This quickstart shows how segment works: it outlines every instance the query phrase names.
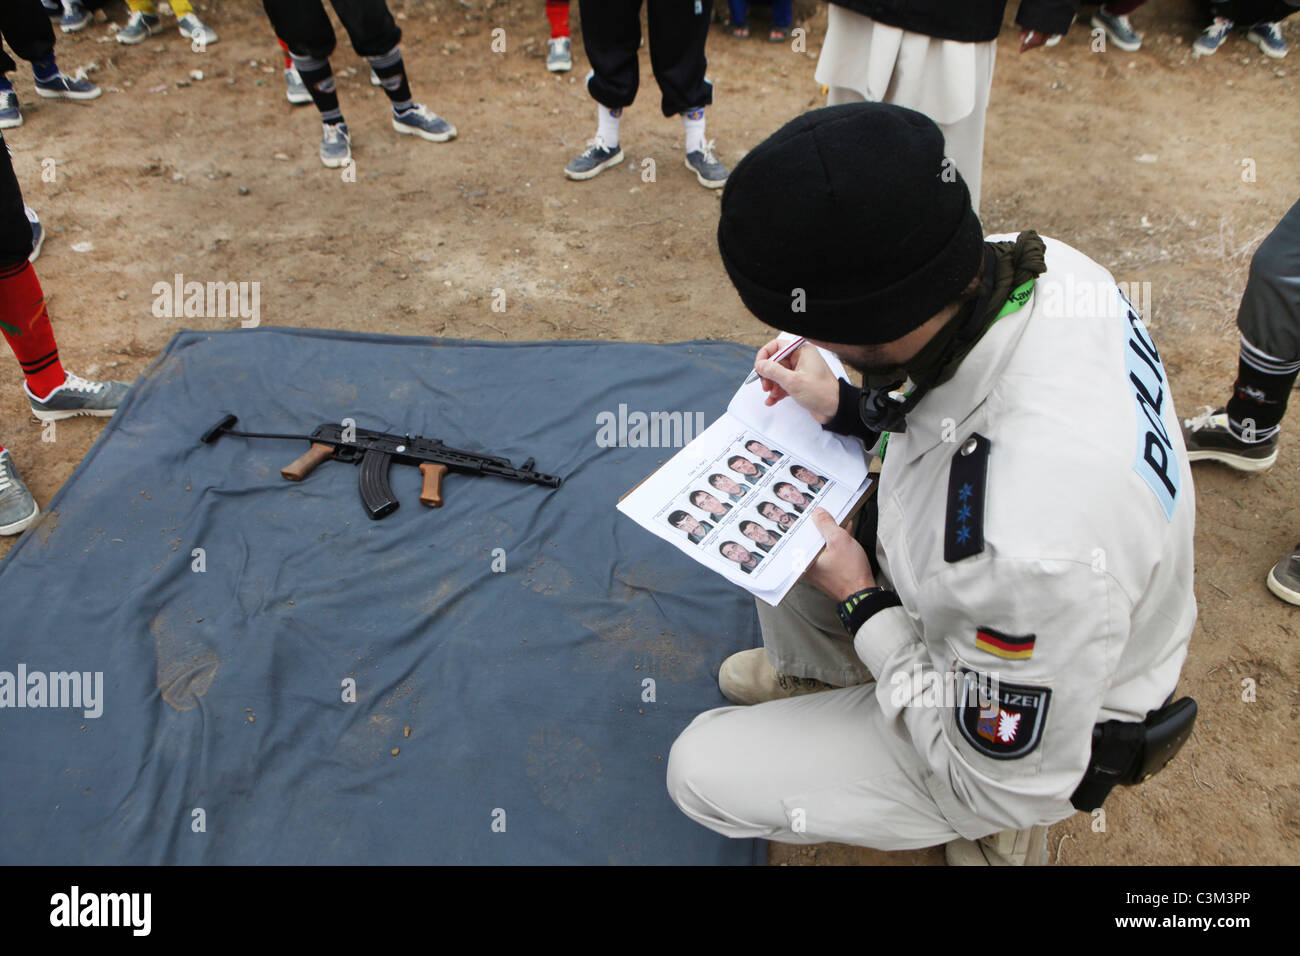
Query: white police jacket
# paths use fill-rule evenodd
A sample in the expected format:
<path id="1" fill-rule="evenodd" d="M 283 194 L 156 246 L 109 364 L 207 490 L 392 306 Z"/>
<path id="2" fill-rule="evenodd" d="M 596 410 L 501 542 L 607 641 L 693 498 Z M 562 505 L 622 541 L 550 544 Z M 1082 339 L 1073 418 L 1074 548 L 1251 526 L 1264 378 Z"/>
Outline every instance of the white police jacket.
<path id="1" fill-rule="evenodd" d="M 1007 829 L 1054 822 L 1073 812 L 1067 802 L 1088 765 L 1093 725 L 1111 719 L 1139 721 L 1166 701 L 1176 686 L 1197 614 L 1193 588 L 1194 488 L 1167 377 L 1151 337 L 1106 270 L 1064 243 L 1046 238 L 1046 268 L 1023 307 L 997 320 L 960 364 L 954 377 L 925 396 L 907 417 L 907 431 L 890 435 L 880 478 L 877 550 L 884 576 L 903 603 L 870 616 L 855 635 L 855 650 L 877 678 L 878 703 L 971 818 Z M 946 685 L 958 689 L 951 698 L 935 692 Z"/>

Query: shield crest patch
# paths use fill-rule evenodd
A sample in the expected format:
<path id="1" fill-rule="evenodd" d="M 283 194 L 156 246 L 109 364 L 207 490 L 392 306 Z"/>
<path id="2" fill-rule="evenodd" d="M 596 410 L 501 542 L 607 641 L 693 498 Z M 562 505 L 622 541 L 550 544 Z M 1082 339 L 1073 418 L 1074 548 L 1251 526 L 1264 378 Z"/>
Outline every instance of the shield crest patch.
<path id="1" fill-rule="evenodd" d="M 991 686 L 972 670 L 961 668 L 963 683 L 966 687 L 980 686 L 981 693 L 963 693 L 958 704 L 956 719 L 961 735 L 977 752 L 995 759 L 1016 759 L 1032 752 L 1041 740 L 1051 692 L 1048 688 L 999 682 Z"/>

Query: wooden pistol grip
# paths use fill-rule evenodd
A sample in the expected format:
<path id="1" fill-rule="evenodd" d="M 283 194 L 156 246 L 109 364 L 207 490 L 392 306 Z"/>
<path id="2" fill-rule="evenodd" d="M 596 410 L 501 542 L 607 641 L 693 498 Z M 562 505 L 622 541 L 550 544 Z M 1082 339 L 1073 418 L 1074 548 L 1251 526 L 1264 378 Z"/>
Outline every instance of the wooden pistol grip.
<path id="1" fill-rule="evenodd" d="M 419 468 L 423 476 L 423 484 L 420 496 L 421 503 L 427 506 L 436 508 L 442 506 L 441 483 L 448 470 L 447 466 L 442 464 L 420 463 Z"/>
<path id="2" fill-rule="evenodd" d="M 308 451 L 281 470 L 282 477 L 291 481 L 301 481 L 320 464 L 332 457 L 334 450 L 333 446 L 313 442 Z"/>

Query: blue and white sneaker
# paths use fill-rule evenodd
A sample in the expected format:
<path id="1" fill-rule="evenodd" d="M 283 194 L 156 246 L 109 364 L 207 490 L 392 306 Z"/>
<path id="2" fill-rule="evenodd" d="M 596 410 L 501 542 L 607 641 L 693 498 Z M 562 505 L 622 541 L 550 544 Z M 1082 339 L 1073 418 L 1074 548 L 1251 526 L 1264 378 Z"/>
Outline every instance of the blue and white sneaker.
<path id="1" fill-rule="evenodd" d="M 0 92 L 0 129 L 17 128 L 23 124 L 23 118 L 20 111 L 17 97 L 15 92 L 11 90 L 4 92 Z"/>
<path id="2" fill-rule="evenodd" d="M 117 42 L 128 45 L 136 45 L 161 32 L 162 28 L 160 17 L 155 14 L 149 14 L 138 11 L 132 11 L 126 24 L 117 32 L 116 37 Z"/>
<path id="3" fill-rule="evenodd" d="M 53 21 L 59 22 L 62 18 L 63 12 L 61 0 L 41 0 L 43 6 L 48 17 Z"/>
<path id="4" fill-rule="evenodd" d="M 0 451 L 0 535 L 17 535 L 35 522 L 39 514 L 39 509 L 33 497 L 18 474 L 9 451 Z"/>
<path id="5" fill-rule="evenodd" d="M 42 97 L 56 99 L 87 100 L 96 99 L 102 95 L 102 89 L 86 80 L 70 77 L 60 72 L 54 78 L 44 81 L 37 79 L 34 84 L 37 93 Z"/>
<path id="6" fill-rule="evenodd" d="M 444 119 L 429 111 L 422 105 L 417 105 L 399 114 L 394 113 L 392 121 L 393 128 L 399 133 L 415 135 L 433 142 L 445 142 L 457 137 L 457 129 Z"/>
<path id="7" fill-rule="evenodd" d="M 78 0 L 63 0 L 63 12 L 60 22 L 61 31 L 65 33 L 77 32 L 85 28 L 90 22 L 92 18 L 91 12 Z"/>
<path id="8" fill-rule="evenodd" d="M 323 129 L 319 155 L 322 162 L 327 168 L 339 168 L 351 161 L 350 136 L 346 123 L 333 124 L 329 123 L 322 123 Z"/>
<path id="9" fill-rule="evenodd" d="M 567 72 L 571 70 L 573 64 L 571 50 L 571 41 L 569 37 L 557 37 L 549 40 L 546 62 L 547 70 L 551 72 Z"/>
<path id="10" fill-rule="evenodd" d="M 45 236 L 43 228 L 35 211 L 29 206 L 24 205 L 24 210 L 30 225 L 32 234 L 32 249 L 29 255 L 29 262 L 35 262 L 39 256 Z"/>
<path id="11" fill-rule="evenodd" d="M 1245 36 L 1248 41 L 1256 44 L 1264 54 L 1272 58 L 1284 58 L 1288 52 L 1288 46 L 1280 30 L 1279 24 L 1275 22 L 1271 23 L 1256 23 Z"/>
<path id="12" fill-rule="evenodd" d="M 1126 15 L 1114 15 L 1108 12 L 1103 4 L 1091 18 L 1091 24 L 1094 28 L 1103 30 L 1115 47 L 1126 52 L 1135 52 L 1141 48 L 1142 37 L 1132 27 Z"/>
<path id="13" fill-rule="evenodd" d="M 130 388 L 130 384 L 113 381 L 90 381 L 67 371 L 65 382 L 43 400 L 36 399 L 24 383 L 24 388 L 33 414 L 42 422 L 56 421 L 79 416 L 110 417 L 125 399 Z"/>
<path id="14" fill-rule="evenodd" d="M 286 85 L 286 98 L 292 105 L 302 105 L 312 102 L 312 97 L 296 68 L 291 67 L 284 70 Z"/>
<path id="15" fill-rule="evenodd" d="M 695 173 L 700 184 L 711 189 L 722 188 L 726 183 L 729 174 L 726 166 L 719 161 L 715 154 L 713 141 L 709 141 L 703 144 L 703 149 L 691 152 L 686 155 L 685 162 L 686 167 Z"/>
<path id="16" fill-rule="evenodd" d="M 619 146 L 609 148 L 598 135 L 588 143 L 588 148 L 580 155 L 569 161 L 564 170 L 566 177 L 572 180 L 581 181 L 592 179 L 605 169 L 618 165 L 624 158 L 623 152 Z"/>
<path id="17" fill-rule="evenodd" d="M 1213 23 L 1204 29 L 1193 44 L 1193 49 L 1196 54 L 1203 55 L 1210 55 L 1216 52 L 1222 44 L 1233 27 L 1233 21 L 1222 17 L 1215 17 Z"/>
<path id="18" fill-rule="evenodd" d="M 184 37 L 198 42 L 201 48 L 218 42 L 219 38 L 215 31 L 207 27 L 195 14 L 191 13 L 178 18 L 179 33 Z"/>

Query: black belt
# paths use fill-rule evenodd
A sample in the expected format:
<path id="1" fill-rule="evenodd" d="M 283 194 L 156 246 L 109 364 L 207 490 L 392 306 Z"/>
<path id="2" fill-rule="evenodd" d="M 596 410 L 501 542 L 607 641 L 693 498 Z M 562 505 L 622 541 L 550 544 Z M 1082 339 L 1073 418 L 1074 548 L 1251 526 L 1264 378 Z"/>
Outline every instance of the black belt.
<path id="1" fill-rule="evenodd" d="M 1112 720 L 1096 725 L 1093 731 L 1091 760 L 1081 782 L 1070 800 L 1075 809 L 1091 812 L 1099 807 L 1117 784 L 1131 786 L 1146 780 L 1160 771 L 1170 762 L 1191 734 L 1197 711 L 1195 699 L 1185 697 L 1149 712 L 1143 722 Z"/>

